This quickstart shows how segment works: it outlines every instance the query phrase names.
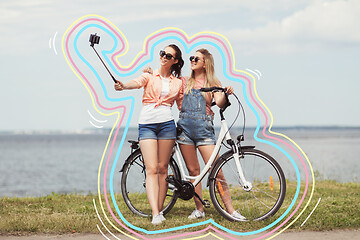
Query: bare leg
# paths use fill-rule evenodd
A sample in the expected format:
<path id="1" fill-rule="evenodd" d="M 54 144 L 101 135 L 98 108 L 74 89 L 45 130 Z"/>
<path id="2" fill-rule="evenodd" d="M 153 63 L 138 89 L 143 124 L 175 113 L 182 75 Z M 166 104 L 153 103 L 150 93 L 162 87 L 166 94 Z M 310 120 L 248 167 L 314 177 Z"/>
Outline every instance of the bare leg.
<path id="1" fill-rule="evenodd" d="M 175 140 L 158 140 L 158 156 L 159 160 L 158 171 L 159 195 L 158 202 L 158 210 L 162 210 L 168 187 L 168 182 L 167 184 L 166 179 L 168 172 L 168 166 L 171 153 L 174 146 L 174 144 Z"/>
<path id="2" fill-rule="evenodd" d="M 229 191 L 228 186 L 226 182 L 225 178 L 221 170 L 218 175 L 219 180 L 220 180 L 223 193 L 222 195 L 221 193 L 221 197 L 223 201 L 228 213 L 232 214 L 235 210 L 233 207 L 231 200 L 231 197 Z M 215 145 L 204 145 L 198 147 L 203 159 L 205 163 L 206 164 L 209 160 L 212 153 L 215 147 Z"/>
<path id="3" fill-rule="evenodd" d="M 141 151 L 144 159 L 146 170 L 146 189 L 147 197 L 149 201 L 153 216 L 157 215 L 160 211 L 158 206 L 159 198 L 158 194 L 159 192 L 159 187 L 158 174 L 157 176 L 158 170 L 158 144 L 157 140 L 153 139 L 146 139 L 139 142 Z"/>
<path id="4" fill-rule="evenodd" d="M 195 147 L 196 146 L 192 145 L 179 144 L 181 152 L 187 167 L 190 176 L 198 176 L 200 173 L 200 167 L 197 156 L 197 152 Z M 194 197 L 195 204 L 197 209 L 202 212 L 204 212 L 203 206 L 201 202 L 200 202 L 198 198 Z M 202 198 L 202 190 L 201 181 L 195 188 L 195 192 Z M 191 180 L 192 183 L 195 180 Z"/>

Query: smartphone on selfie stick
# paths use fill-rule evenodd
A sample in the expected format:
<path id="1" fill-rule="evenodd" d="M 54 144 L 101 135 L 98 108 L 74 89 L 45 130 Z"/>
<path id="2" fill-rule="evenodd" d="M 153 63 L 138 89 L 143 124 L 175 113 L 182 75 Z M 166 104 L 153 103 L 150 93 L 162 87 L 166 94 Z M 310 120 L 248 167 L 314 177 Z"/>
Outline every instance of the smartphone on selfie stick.
<path id="1" fill-rule="evenodd" d="M 94 50 L 97 55 L 105 67 L 106 69 L 109 73 L 114 82 L 117 83 L 116 79 L 114 77 L 109 70 L 102 59 L 101 58 L 99 54 L 97 52 L 94 46 L 95 44 L 99 44 L 100 38 L 100 36 L 96 35 L 96 32 L 95 34 L 91 34 L 89 39 L 90 45 Z"/>

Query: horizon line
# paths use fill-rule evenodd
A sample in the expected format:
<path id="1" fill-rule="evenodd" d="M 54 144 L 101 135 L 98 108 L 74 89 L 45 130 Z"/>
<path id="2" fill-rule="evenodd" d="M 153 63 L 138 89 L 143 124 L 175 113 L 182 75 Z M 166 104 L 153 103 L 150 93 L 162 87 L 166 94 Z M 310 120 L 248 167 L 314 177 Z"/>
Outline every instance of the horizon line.
<path id="1" fill-rule="evenodd" d="M 98 129 L 96 129 L 89 127 L 90 128 L 72 129 L 0 129 L 0 133 L 19 133 L 17 134 L 26 133 L 85 133 L 106 132 L 111 130 L 111 127 L 107 128 L 106 127 Z M 272 129 L 302 129 L 300 128 L 307 129 L 313 128 L 324 129 L 329 129 L 333 128 L 338 129 L 342 128 L 343 129 L 349 129 L 360 128 L 360 125 L 279 125 L 275 126 L 272 126 Z M 256 128 L 256 126 L 246 126 L 245 129 L 252 129 Z M 129 129 L 134 129 L 138 128 L 138 126 L 130 126 Z M 231 128 L 242 128 L 242 126 L 234 126 Z M 220 126 L 216 126 L 213 128 L 217 129 L 220 129 Z M 259 127 L 262 128 L 264 127 Z"/>

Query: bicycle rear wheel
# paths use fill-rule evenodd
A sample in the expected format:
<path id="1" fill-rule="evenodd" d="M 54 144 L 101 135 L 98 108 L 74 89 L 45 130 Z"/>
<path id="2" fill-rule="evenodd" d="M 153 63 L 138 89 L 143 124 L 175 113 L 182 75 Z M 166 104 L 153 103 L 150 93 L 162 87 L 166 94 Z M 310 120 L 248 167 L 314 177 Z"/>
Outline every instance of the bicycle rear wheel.
<path id="1" fill-rule="evenodd" d="M 220 214 L 229 220 L 234 221 L 251 221 L 262 220 L 275 214 L 281 206 L 285 197 L 286 189 L 286 182 L 284 174 L 280 166 L 272 157 L 265 153 L 252 148 L 245 148 L 243 151 L 243 158 L 240 158 L 240 163 L 247 181 L 251 182 L 252 188 L 248 191 L 244 190 L 243 185 L 238 174 L 234 159 L 231 151 L 224 153 L 214 167 L 210 175 L 210 195 L 215 208 L 219 211 Z M 238 219 L 227 212 L 227 207 L 229 210 L 232 206 L 238 212 L 246 218 L 246 220 Z"/>
<path id="2" fill-rule="evenodd" d="M 133 152 L 125 164 L 123 169 L 123 173 L 121 179 L 121 189 L 123 198 L 125 203 L 132 212 L 143 217 L 151 217 L 151 209 L 147 198 L 146 191 L 146 171 L 142 155 L 140 149 Z M 169 183 L 167 195 L 164 204 L 164 209 L 162 210 L 164 215 L 169 212 L 174 205 L 177 199 L 178 195 L 175 190 L 174 192 L 175 187 Z M 173 174 L 175 178 L 180 179 L 179 169 L 174 159 L 171 157 L 169 164 L 168 175 Z"/>

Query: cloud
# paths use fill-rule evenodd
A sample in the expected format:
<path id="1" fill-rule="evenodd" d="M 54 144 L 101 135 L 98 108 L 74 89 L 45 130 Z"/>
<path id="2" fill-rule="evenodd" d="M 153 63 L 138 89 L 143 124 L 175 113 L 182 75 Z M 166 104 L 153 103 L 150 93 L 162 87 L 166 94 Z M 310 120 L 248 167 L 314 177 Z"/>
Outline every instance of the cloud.
<path id="1" fill-rule="evenodd" d="M 0 51 L 3 54 L 32 54 L 45 47 L 49 39 L 57 31 L 61 34 L 75 20 L 83 16 L 90 14 L 95 14 L 103 16 L 112 21 L 116 25 L 129 26 L 136 24 L 154 31 L 154 22 L 163 27 L 176 22 L 180 23 L 196 21 L 199 22 L 207 17 L 220 13 L 226 13 L 232 6 L 221 6 L 215 8 L 211 5 L 206 5 L 205 1 L 201 0 L 191 7 L 191 0 L 186 0 L 181 3 L 173 1 L 149 1 L 145 0 L 135 1 L 123 1 L 113 0 L 104 2 L 92 0 L 83 0 L 75 1 L 69 0 L 59 1 L 37 0 L 28 1 L 24 0 L 12 1 L 14 0 L 2 0 L 0 4 L 0 42 L 1 40 Z M 200 8 L 196 10 L 196 6 Z"/>
<path id="2" fill-rule="evenodd" d="M 227 31 L 227 35 L 235 45 L 248 54 L 263 52 L 289 53 L 303 51 L 315 51 L 330 47 L 348 47 L 349 43 L 355 45 L 360 43 L 360 17 L 359 13 L 360 5 L 360 1 L 354 0 L 346 1 L 343 0 L 339 1 L 315 1 L 310 5 L 303 9 L 298 11 L 293 14 L 278 21 L 271 21 L 263 26 L 252 29 L 234 29 Z"/>
<path id="3" fill-rule="evenodd" d="M 174 26 L 179 26 L 192 33 L 207 30 L 216 31 L 227 36 L 232 44 L 243 52 L 249 54 L 260 52 L 279 52 L 286 53 L 300 51 L 311 51 L 333 45 L 339 45 L 358 44 L 360 37 L 360 16 L 357 12 L 360 7 L 360 1 L 354 0 L 345 1 L 341 0 L 332 1 L 318 0 L 314 1 L 302 0 L 297 1 L 287 0 L 229 0 L 215 1 L 199 0 L 194 2 L 190 0 L 184 0 L 180 2 L 157 0 L 152 1 L 144 0 L 122 1 L 114 0 L 102 2 L 97 0 L 61 1 L 35 0 L 30 1 L 24 0 L 2 0 L 0 4 L 0 39 L 1 43 L 0 50 L 3 54 L 30 54 L 46 47 L 50 37 L 57 31 L 61 35 L 72 22 L 82 16 L 89 14 L 97 14 L 105 17 L 118 26 L 125 26 L 129 29 L 134 29 L 139 32 L 133 32 L 136 36 L 146 28 L 151 32 L 163 27 Z"/>

